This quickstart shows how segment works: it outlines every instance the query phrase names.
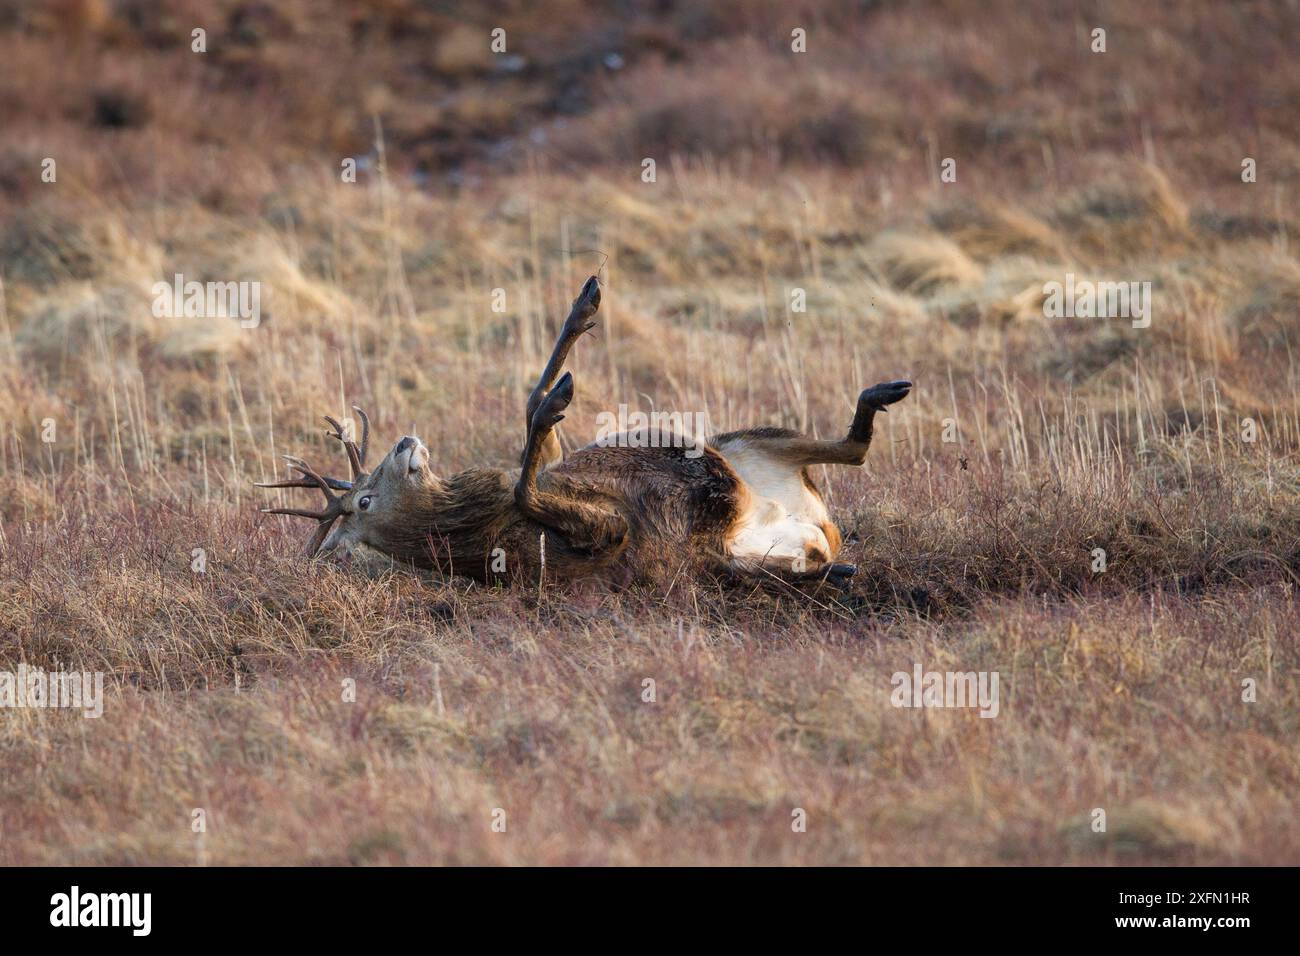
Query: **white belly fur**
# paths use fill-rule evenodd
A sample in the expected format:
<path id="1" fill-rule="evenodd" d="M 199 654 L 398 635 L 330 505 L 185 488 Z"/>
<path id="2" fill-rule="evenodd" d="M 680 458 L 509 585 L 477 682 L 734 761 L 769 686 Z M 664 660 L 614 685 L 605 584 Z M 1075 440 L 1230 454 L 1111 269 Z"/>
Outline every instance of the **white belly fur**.
<path id="1" fill-rule="evenodd" d="M 821 525 L 829 523 L 829 514 L 823 502 L 803 484 L 800 468 L 766 454 L 760 449 L 740 443 L 730 443 L 717 448 L 748 488 L 746 502 L 729 544 L 730 555 L 737 563 L 749 567 L 768 565 L 797 570 L 811 570 L 820 563 L 835 557 Z"/>

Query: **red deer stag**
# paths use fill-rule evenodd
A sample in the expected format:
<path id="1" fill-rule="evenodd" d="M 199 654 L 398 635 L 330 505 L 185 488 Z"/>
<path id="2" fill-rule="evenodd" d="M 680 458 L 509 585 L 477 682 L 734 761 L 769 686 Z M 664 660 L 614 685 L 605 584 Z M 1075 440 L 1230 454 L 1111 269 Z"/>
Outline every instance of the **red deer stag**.
<path id="1" fill-rule="evenodd" d="M 633 431 L 585 447 L 564 458 L 554 430 L 575 395 L 572 374 L 559 374 L 575 341 L 593 326 L 600 299 L 599 282 L 592 276 L 574 302 L 550 358 L 526 404 L 526 436 L 520 469 L 473 468 L 442 478 L 431 471 L 427 447 L 416 437 L 402 437 L 374 469 L 366 471 L 370 426 L 365 413 L 355 408 L 363 426 L 359 445 L 334 418 L 325 417 L 350 460 L 351 481 L 322 476 L 301 459 L 285 456 L 299 477 L 261 485 L 270 488 L 318 488 L 326 498 L 321 511 L 269 507 L 265 512 L 309 517 L 319 522 L 307 548 L 308 554 L 348 553 L 362 544 L 402 562 L 485 581 L 601 579 L 611 583 L 671 577 L 683 572 L 798 584 L 826 582 L 843 587 L 856 568 L 835 562 L 842 538 L 807 467 L 818 463 L 862 465 L 871 441 L 875 414 L 909 394 L 910 381 L 885 382 L 862 391 L 847 435 L 839 441 L 817 440 L 783 428 L 761 427 L 712 436 L 702 448 Z"/>

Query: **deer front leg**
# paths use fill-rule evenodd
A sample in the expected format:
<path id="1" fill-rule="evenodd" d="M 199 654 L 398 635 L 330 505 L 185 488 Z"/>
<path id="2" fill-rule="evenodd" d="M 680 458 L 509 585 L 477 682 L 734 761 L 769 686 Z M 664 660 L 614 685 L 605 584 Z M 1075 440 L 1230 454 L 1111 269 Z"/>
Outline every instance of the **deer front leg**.
<path id="1" fill-rule="evenodd" d="M 563 366 L 573 345 L 581 335 L 594 327 L 595 322 L 590 319 L 598 310 L 601 298 L 599 281 L 594 276 L 589 278 L 572 304 L 570 313 L 562 326 L 552 353 L 527 402 L 526 411 L 527 438 L 523 458 L 527 457 L 532 437 L 534 416 Z M 548 432 L 539 450 L 542 468 L 561 459 L 562 453 L 558 440 L 553 432 Z"/>
<path id="2" fill-rule="evenodd" d="M 529 424 L 529 437 L 524 452 L 521 473 L 515 488 L 515 503 L 525 516 L 558 532 L 572 548 L 597 553 L 624 545 L 629 526 L 622 516 L 596 502 L 558 493 L 539 486 L 538 475 L 544 465 L 543 456 L 547 440 L 553 438 L 553 430 L 575 395 L 572 374 L 567 371 L 536 407 Z"/>
<path id="3" fill-rule="evenodd" d="M 536 476 L 546 462 L 546 444 L 554 439 L 553 429 L 565 417 L 563 413 L 571 402 L 574 395 L 573 375 L 567 371 L 557 384 L 534 406 L 530 398 L 530 405 L 533 409 L 529 417 L 527 437 L 522 457 L 522 469 L 516 488 L 516 500 L 522 508 L 536 492 Z"/>

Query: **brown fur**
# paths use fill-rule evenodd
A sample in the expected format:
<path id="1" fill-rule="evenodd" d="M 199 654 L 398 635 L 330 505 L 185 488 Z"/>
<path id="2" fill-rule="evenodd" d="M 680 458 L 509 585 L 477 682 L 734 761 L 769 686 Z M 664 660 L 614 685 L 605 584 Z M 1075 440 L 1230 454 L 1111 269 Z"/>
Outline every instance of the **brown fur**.
<path id="1" fill-rule="evenodd" d="M 489 583 L 504 580 L 534 584 L 543 578 L 542 541 L 545 537 L 545 579 L 601 578 L 611 582 L 660 581 L 686 567 L 695 571 L 725 566 L 725 538 L 735 518 L 740 481 L 719 453 L 708 448 L 697 458 L 688 458 L 682 448 L 601 447 L 591 445 L 541 473 L 538 484 L 543 494 L 571 502 L 579 500 L 604 517 L 614 516 L 626 523 L 626 534 L 612 540 L 578 540 L 524 514 L 515 502 L 514 485 L 520 472 L 476 468 L 439 480 L 408 500 L 403 522 L 383 527 L 374 546 L 400 560 Z M 494 556 L 504 557 L 504 571 L 494 570 Z"/>

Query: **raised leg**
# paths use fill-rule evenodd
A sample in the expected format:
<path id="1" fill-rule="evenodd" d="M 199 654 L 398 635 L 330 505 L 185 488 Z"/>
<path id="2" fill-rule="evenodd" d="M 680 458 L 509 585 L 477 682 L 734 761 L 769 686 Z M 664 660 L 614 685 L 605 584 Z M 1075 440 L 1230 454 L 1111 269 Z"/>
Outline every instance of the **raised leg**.
<path id="1" fill-rule="evenodd" d="M 877 412 L 885 411 L 885 406 L 901 401 L 910 392 L 911 382 L 893 381 L 875 385 L 863 391 L 859 397 L 854 418 L 846 437 L 838 441 L 816 440 L 786 429 L 758 428 L 718 436 L 709 443 L 719 449 L 739 443 L 754 451 L 791 465 L 832 464 L 863 465 L 872 439 L 874 418 Z"/>
<path id="2" fill-rule="evenodd" d="M 531 445 L 534 416 L 561 370 L 573 345 L 582 334 L 594 327 L 595 322 L 590 320 L 598 309 L 601 297 L 598 280 L 594 276 L 589 278 L 571 306 L 571 310 L 562 327 L 552 353 L 537 383 L 530 394 L 526 408 L 526 427 L 528 431 L 523 458 L 526 459 Z M 558 440 L 553 431 L 549 431 L 538 450 L 541 468 L 560 460 L 562 453 Z"/>
<path id="3" fill-rule="evenodd" d="M 521 473 L 515 488 L 515 501 L 521 512 L 533 520 L 558 532 L 573 549 L 595 553 L 622 546 L 626 541 L 629 526 L 621 515 L 601 503 L 556 492 L 539 484 L 538 476 L 544 465 L 544 451 L 548 441 L 553 439 L 553 429 L 564 417 L 563 413 L 573 399 L 574 391 L 572 375 L 566 372 L 535 408 L 529 423 L 529 437 L 524 452 Z"/>
<path id="4" fill-rule="evenodd" d="M 536 491 L 536 478 L 538 473 L 547 462 L 546 457 L 547 443 L 554 440 L 554 428 L 565 417 L 563 413 L 574 397 L 574 385 L 571 373 L 566 372 L 556 385 L 535 405 L 530 398 L 532 410 L 529 419 L 526 441 L 521 462 L 521 473 L 516 486 L 516 499 L 522 508 L 528 505 Z"/>

